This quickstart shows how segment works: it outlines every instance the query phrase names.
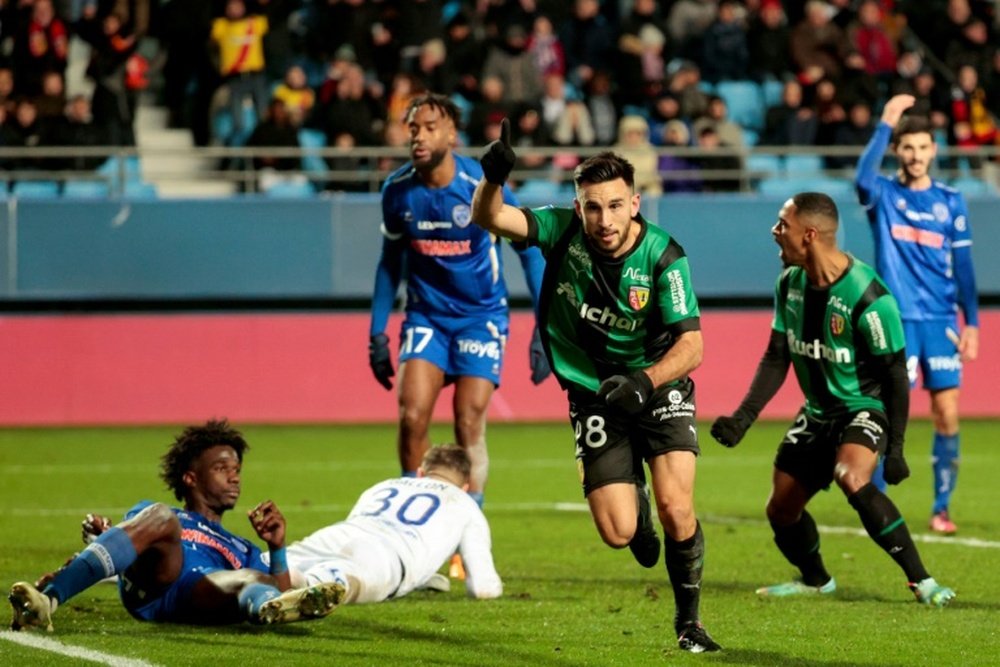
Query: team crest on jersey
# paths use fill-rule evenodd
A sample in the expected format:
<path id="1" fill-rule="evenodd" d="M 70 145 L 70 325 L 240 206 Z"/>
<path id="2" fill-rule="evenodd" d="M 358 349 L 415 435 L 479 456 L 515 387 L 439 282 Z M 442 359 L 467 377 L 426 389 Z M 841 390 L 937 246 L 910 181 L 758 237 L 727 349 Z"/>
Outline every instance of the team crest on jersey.
<path id="1" fill-rule="evenodd" d="M 628 300 L 629 304 L 634 310 L 638 311 L 643 309 L 647 305 L 649 297 L 650 291 L 649 287 L 636 286 L 634 285 L 629 287 Z"/>
<path id="2" fill-rule="evenodd" d="M 938 222 L 943 223 L 947 222 L 949 218 L 949 210 L 945 203 L 938 202 L 933 204 L 932 211 L 934 217 Z"/>
<path id="3" fill-rule="evenodd" d="M 840 313 L 832 313 L 830 320 L 830 330 L 835 335 L 839 335 L 845 330 L 846 320 Z"/>
<path id="4" fill-rule="evenodd" d="M 457 204 L 452 210 L 452 218 L 456 226 L 463 228 L 467 227 L 471 221 L 471 210 L 469 205 L 465 204 Z"/>

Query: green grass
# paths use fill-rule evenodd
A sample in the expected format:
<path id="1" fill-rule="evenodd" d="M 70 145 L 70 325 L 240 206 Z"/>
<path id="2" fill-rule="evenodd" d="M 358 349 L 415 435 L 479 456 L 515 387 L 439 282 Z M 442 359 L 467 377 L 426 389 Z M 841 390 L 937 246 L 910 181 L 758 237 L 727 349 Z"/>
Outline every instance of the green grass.
<path id="1" fill-rule="evenodd" d="M 823 532 L 823 554 L 840 587 L 835 595 L 818 599 L 759 600 L 752 591 L 758 586 L 787 579 L 794 573 L 775 548 L 763 516 L 774 450 L 785 424 L 758 424 L 738 448 L 728 451 L 711 441 L 703 424 L 704 454 L 699 464 L 696 500 L 708 544 L 701 614 L 708 628 L 725 649 L 721 654 L 693 656 L 675 649 L 672 594 L 662 566 L 644 571 L 627 552 L 604 547 L 582 505 L 568 425 L 490 425 L 491 472 L 486 509 L 493 530 L 495 558 L 505 584 L 505 597 L 495 601 L 469 601 L 460 583 L 448 594 L 417 593 L 390 603 L 344 607 L 324 621 L 266 629 L 244 626 L 210 628 L 141 624 L 125 613 L 112 586 L 96 585 L 58 609 L 52 640 L 163 665 L 503 665 L 611 665 L 686 664 L 849 666 L 996 664 L 1000 529 L 993 478 L 1000 465 L 1000 452 L 994 444 L 997 423 L 968 421 L 963 424 L 963 466 L 952 515 L 961 528 L 960 539 L 917 543 L 929 571 L 959 592 L 957 601 L 944 611 L 915 604 L 899 569 L 870 539 L 852 532 Z M 171 501 L 156 475 L 158 458 L 177 428 L 0 430 L 0 536 L 0 585 L 34 577 L 57 566 L 79 546 L 79 523 L 87 511 L 101 511 L 117 517 L 139 498 Z M 243 502 L 225 521 L 230 529 L 253 536 L 240 511 L 265 498 L 275 499 L 287 517 L 291 539 L 343 517 L 362 489 L 396 473 L 392 426 L 251 426 L 244 429 L 252 445 L 245 464 Z M 917 422 L 910 429 L 908 449 L 912 478 L 891 493 L 917 537 L 925 535 L 931 495 L 928 424 Z M 839 491 L 833 490 L 814 499 L 810 511 L 822 526 L 858 529 L 861 524 Z M 79 660 L 0 640 L 0 664 L 79 664 Z M 441 441 L 449 438 L 448 427 L 439 425 L 432 435 Z M 989 543 L 983 548 L 968 544 L 969 537 Z"/>

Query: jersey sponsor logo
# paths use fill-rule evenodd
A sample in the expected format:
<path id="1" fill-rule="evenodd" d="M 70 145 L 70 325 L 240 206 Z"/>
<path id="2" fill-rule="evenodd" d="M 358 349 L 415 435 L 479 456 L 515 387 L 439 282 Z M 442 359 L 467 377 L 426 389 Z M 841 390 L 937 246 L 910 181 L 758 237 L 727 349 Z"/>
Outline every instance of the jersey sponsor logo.
<path id="1" fill-rule="evenodd" d="M 455 206 L 452 210 L 452 219 L 459 228 L 465 228 L 471 223 L 471 209 L 469 205 L 463 203 Z"/>
<path id="2" fill-rule="evenodd" d="M 809 342 L 798 339 L 792 331 L 787 334 L 790 348 L 792 353 L 812 359 L 822 359 L 838 363 L 851 363 L 851 353 L 849 349 L 845 348 L 832 348 L 826 345 L 817 338 Z"/>
<path id="3" fill-rule="evenodd" d="M 879 315 L 877 311 L 870 311 L 864 316 L 869 327 L 873 346 L 879 350 L 886 350 L 888 346 L 884 328 Z"/>
<path id="4" fill-rule="evenodd" d="M 586 249 L 576 243 L 572 243 L 568 248 L 568 255 L 573 258 L 577 262 L 568 262 L 569 268 L 574 271 L 574 275 L 578 276 L 582 272 L 590 270 L 592 265 L 592 261 Z"/>
<path id="5" fill-rule="evenodd" d="M 413 239 L 411 242 L 411 248 L 419 254 L 430 256 L 452 256 L 467 255 L 471 254 L 471 240 L 447 240 L 425 239 Z"/>
<path id="6" fill-rule="evenodd" d="M 634 267 L 628 267 L 623 274 L 623 279 L 630 279 L 640 283 L 647 284 L 651 283 L 651 278 L 648 274 L 644 274 Z"/>
<path id="7" fill-rule="evenodd" d="M 623 316 L 617 315 L 606 306 L 602 309 L 591 306 L 585 302 L 580 306 L 579 313 L 580 317 L 589 321 L 597 323 L 609 329 L 614 329 L 626 331 L 635 331 L 638 325 L 641 320 L 636 320 Z"/>
<path id="8" fill-rule="evenodd" d="M 573 307 L 574 311 L 579 308 L 579 301 L 572 284 L 564 282 L 559 284 L 557 288 L 557 294 L 564 296 L 569 304 Z"/>
<path id="9" fill-rule="evenodd" d="M 803 301 L 803 294 L 801 290 L 797 288 L 789 288 L 787 295 L 787 302 Z"/>
<path id="10" fill-rule="evenodd" d="M 649 299 L 650 289 L 647 287 L 636 286 L 634 285 L 629 287 L 628 298 L 628 304 L 635 310 L 642 310 L 647 304 Z"/>
<path id="11" fill-rule="evenodd" d="M 949 210 L 945 203 L 937 202 L 932 205 L 932 213 L 937 221 L 941 223 L 945 223 L 950 219 Z"/>
<path id="12" fill-rule="evenodd" d="M 832 313 L 830 320 L 830 330 L 835 335 L 840 335 L 845 330 L 846 320 L 840 313 Z"/>
<path id="13" fill-rule="evenodd" d="M 958 371 L 962 369 L 962 363 L 958 354 L 950 356 L 932 356 L 927 359 L 928 367 L 933 371 Z"/>
<path id="14" fill-rule="evenodd" d="M 672 270 L 667 273 L 673 312 L 683 315 L 688 314 L 687 302 L 685 290 L 684 280 L 679 270 Z"/>
<path id="15" fill-rule="evenodd" d="M 500 357 L 501 351 L 500 343 L 493 341 L 485 343 L 481 341 L 473 339 L 457 339 L 457 344 L 459 353 L 472 355 L 481 358 L 486 357 L 497 361 Z"/>
<path id="16" fill-rule="evenodd" d="M 219 553 L 234 569 L 241 569 L 243 565 L 227 546 L 210 536 L 197 530 L 191 529 L 182 529 L 181 536 L 182 541 L 190 542 L 199 545 L 203 545 L 212 549 Z"/>
<path id="17" fill-rule="evenodd" d="M 893 239 L 901 241 L 911 242 L 916 244 L 933 248 L 941 248 L 944 243 L 944 235 L 940 233 L 904 225 L 892 225 L 891 232 Z"/>
<path id="18" fill-rule="evenodd" d="M 452 227 L 452 223 L 447 221 L 437 221 L 421 220 L 416 223 L 417 229 L 423 231 L 431 231 L 439 229 L 449 229 Z"/>

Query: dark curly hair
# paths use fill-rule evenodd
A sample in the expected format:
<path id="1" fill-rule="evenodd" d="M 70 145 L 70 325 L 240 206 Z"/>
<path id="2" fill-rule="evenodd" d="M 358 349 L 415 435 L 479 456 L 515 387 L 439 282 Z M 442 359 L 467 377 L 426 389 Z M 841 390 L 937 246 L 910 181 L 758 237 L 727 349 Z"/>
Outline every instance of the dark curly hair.
<path id="1" fill-rule="evenodd" d="M 233 428 L 225 418 L 219 420 L 210 420 L 200 426 L 190 426 L 177 436 L 167 452 L 162 458 L 160 476 L 179 501 L 184 501 L 186 488 L 182 478 L 191 468 L 195 460 L 206 450 L 219 445 L 225 445 L 234 449 L 241 464 L 243 459 L 243 455 L 250 447 L 240 432 Z"/>
<path id="2" fill-rule="evenodd" d="M 442 114 L 450 118 L 457 129 L 461 129 L 461 113 L 456 103 L 446 95 L 435 93 L 425 93 L 414 98 L 410 103 L 404 117 L 408 123 L 412 117 L 421 106 L 428 106 L 438 110 Z"/>

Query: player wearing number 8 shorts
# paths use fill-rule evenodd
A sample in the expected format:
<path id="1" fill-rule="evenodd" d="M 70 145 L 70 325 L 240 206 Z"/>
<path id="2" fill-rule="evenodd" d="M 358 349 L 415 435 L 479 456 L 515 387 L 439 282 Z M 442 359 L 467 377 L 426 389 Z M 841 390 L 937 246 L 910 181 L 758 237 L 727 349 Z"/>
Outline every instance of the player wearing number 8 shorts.
<path id="1" fill-rule="evenodd" d="M 522 209 L 503 203 L 501 186 L 514 162 L 508 126 L 481 159 L 485 176 L 473 196 L 473 219 L 493 233 L 540 248 L 547 259 L 538 313 L 543 343 L 554 373 L 567 393 L 583 490 L 600 537 L 612 548 L 629 547 L 639 564 L 652 568 L 659 560 L 660 544 L 653 521 L 643 462 L 649 466 L 658 515 L 665 532 L 665 565 L 675 594 L 675 627 L 679 648 L 696 653 L 720 649 L 699 621 L 704 538 L 692 504 L 697 453 L 694 387 L 689 375 L 702 361 L 702 342 L 698 304 L 691 285 L 687 256 L 670 234 L 640 216 L 640 195 L 634 191 L 634 167 L 622 157 L 608 151 L 585 160 L 574 172 L 576 195 L 573 208 Z"/>

